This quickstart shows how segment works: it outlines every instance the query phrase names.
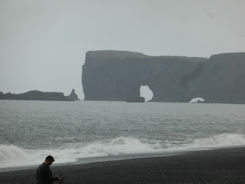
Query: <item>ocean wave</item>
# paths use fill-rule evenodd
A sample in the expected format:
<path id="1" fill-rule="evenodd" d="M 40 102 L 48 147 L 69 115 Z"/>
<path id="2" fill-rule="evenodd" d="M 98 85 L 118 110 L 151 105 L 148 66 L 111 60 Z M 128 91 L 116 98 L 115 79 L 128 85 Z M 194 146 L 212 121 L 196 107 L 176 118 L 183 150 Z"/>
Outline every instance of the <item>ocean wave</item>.
<path id="1" fill-rule="evenodd" d="M 245 145 L 245 135 L 239 134 L 232 134 L 225 133 L 221 134 L 205 138 L 201 138 L 195 139 L 189 144 L 185 145 L 188 147 L 200 148 L 205 147 L 221 147 L 238 146 Z"/>
<path id="2" fill-rule="evenodd" d="M 17 145 L 0 145 L 0 168 L 11 167 L 26 165 L 27 165 L 31 164 L 33 159 L 30 159 L 31 153 L 26 150 L 16 146 Z"/>
<path id="3" fill-rule="evenodd" d="M 245 145 L 245 135 L 239 134 L 221 134 L 214 136 L 205 138 L 201 138 L 190 140 L 188 144 L 183 144 L 186 140 L 182 142 L 172 142 L 168 140 L 159 140 L 139 139 L 131 137 L 119 137 L 112 139 L 101 140 L 88 143 L 68 143 L 63 145 L 62 147 L 50 149 L 27 149 L 21 148 L 15 145 L 0 145 L 0 168 L 4 168 L 35 165 L 42 163 L 47 155 L 52 155 L 56 158 L 56 163 L 60 163 L 75 162 L 83 158 L 105 157 L 112 156 L 118 156 L 138 154 L 162 153 L 167 152 L 172 152 L 185 151 L 191 149 L 195 149 L 214 148 L 221 147 L 238 146 Z"/>
<path id="4" fill-rule="evenodd" d="M 148 153 L 153 152 L 162 148 L 161 141 L 153 140 L 142 139 L 138 139 L 131 137 L 119 137 L 114 139 L 108 140 L 97 141 L 87 145 L 82 148 L 81 151 L 86 154 L 88 154 L 88 156 L 92 154 L 93 155 L 98 153 L 102 155 L 102 156 L 113 155 L 137 154 L 142 153 Z"/>
<path id="5" fill-rule="evenodd" d="M 95 141 L 90 143 L 69 143 L 65 144 L 61 147 L 52 149 L 27 149 L 21 148 L 15 145 L 0 145 L 0 168 L 17 167 L 22 166 L 26 166 L 40 164 L 44 159 L 48 155 L 53 155 L 56 159 L 55 163 L 61 163 L 74 162 L 79 159 L 83 158 L 104 157 L 114 155 L 114 156 L 123 155 L 137 154 L 144 153 L 151 153 L 162 148 L 160 142 L 152 140 L 150 141 L 144 140 L 140 140 L 135 138 L 129 137 L 119 137 L 114 139 L 108 140 Z"/>

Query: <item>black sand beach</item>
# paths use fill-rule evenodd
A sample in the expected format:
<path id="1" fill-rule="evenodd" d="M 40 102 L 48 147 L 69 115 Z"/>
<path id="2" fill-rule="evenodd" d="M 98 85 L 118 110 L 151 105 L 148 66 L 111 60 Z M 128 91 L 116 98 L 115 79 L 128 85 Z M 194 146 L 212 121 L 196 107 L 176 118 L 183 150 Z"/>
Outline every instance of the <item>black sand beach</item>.
<path id="1" fill-rule="evenodd" d="M 234 184 L 238 184 L 245 183 L 245 147 L 240 148 L 231 148 L 215 150 L 199 151 L 188 152 L 181 155 L 178 155 L 163 157 L 143 158 L 117 161 L 111 161 L 77 165 L 70 165 L 59 167 L 65 177 L 64 184 L 79 184 L 77 183 L 86 184 L 151 184 L 174 183 L 211 184 L 227 184 L 225 183 Z M 35 170 L 30 169 L 28 170 L 23 170 L 7 172 L 0 172 L 0 183 L 9 184 L 21 184 L 36 183 L 35 178 Z M 55 163 L 52 170 L 55 171 Z"/>

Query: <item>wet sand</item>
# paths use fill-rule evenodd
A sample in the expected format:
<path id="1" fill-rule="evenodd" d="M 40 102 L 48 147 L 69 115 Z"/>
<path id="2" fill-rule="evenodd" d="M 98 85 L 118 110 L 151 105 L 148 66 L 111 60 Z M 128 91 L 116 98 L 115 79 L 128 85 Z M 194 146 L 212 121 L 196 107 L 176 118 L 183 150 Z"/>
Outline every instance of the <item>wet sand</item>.
<path id="1" fill-rule="evenodd" d="M 245 184 L 245 147 L 239 148 L 231 148 L 214 150 L 186 152 L 185 154 L 161 157 L 144 158 L 115 161 L 111 161 L 92 163 L 88 164 L 60 166 L 59 169 L 65 177 L 64 184 L 79 184 L 77 183 L 86 184 L 161 184 L 165 183 L 167 184 L 171 183 L 200 184 L 229 184 Z M 21 184 L 36 183 L 35 176 L 35 169 L 31 169 L 27 170 L 22 170 L 6 172 L 0 172 L 0 183 L 9 184 Z M 57 175 L 57 167 L 52 166 L 53 173 Z"/>

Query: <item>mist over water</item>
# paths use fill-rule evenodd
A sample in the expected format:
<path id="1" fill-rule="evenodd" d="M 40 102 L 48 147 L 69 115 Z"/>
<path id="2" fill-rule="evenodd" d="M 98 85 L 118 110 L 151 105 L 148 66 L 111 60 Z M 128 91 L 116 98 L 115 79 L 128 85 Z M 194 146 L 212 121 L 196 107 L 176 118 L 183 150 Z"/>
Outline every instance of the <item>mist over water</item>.
<path id="1" fill-rule="evenodd" d="M 40 164 L 48 154 L 52 154 L 56 159 L 56 163 L 75 162 L 88 158 L 105 157 L 109 159 L 114 156 L 122 156 L 142 154 L 164 153 L 169 152 L 179 153 L 182 151 L 192 149 L 213 149 L 221 147 L 238 146 L 245 146 L 245 105 L 219 104 L 196 104 L 174 103 L 137 103 L 115 102 L 80 101 L 76 102 L 28 101 L 6 101 L 0 102 L 0 168 L 6 168 Z"/>

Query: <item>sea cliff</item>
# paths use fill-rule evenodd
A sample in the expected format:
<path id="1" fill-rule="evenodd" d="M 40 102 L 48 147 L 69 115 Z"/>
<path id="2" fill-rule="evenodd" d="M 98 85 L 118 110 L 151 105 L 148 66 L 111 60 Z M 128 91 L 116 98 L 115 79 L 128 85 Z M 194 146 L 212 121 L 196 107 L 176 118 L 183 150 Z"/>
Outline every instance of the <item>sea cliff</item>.
<path id="1" fill-rule="evenodd" d="M 107 100 L 126 101 L 129 97 L 136 96 L 140 96 L 140 85 L 148 85 L 154 94 L 152 101 L 171 102 L 189 102 L 192 98 L 199 97 L 204 98 L 206 102 L 213 103 L 245 103 L 245 53 L 228 53 L 213 55 L 208 58 L 177 56 L 148 56 L 138 52 L 118 51 L 90 51 L 86 53 L 85 65 L 83 64 L 82 79 L 83 88 L 85 96 L 85 100 Z"/>

